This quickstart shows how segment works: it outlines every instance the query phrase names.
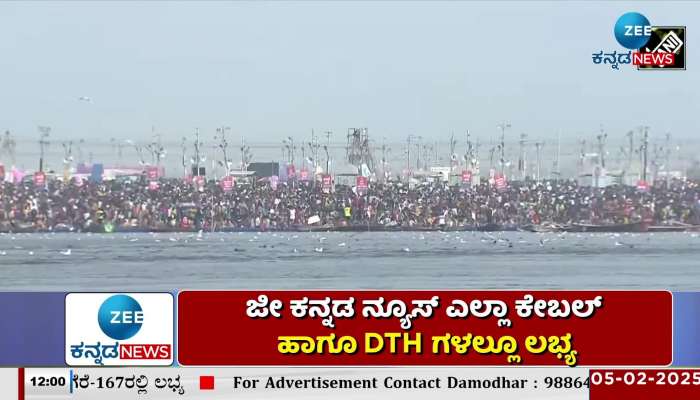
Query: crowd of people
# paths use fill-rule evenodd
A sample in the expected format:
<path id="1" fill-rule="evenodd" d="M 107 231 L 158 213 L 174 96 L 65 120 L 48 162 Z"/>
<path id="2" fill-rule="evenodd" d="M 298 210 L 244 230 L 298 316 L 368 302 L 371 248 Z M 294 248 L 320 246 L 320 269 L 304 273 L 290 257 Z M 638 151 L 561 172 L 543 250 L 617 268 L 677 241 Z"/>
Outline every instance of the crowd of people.
<path id="1" fill-rule="evenodd" d="M 210 181 L 200 186 L 178 179 L 161 179 L 157 190 L 145 179 L 133 181 L 112 181 L 77 185 L 54 180 L 36 188 L 31 182 L 22 184 L 0 183 L 0 232 L 39 231 L 117 231 L 140 230 L 145 231 L 178 230 L 296 230 L 312 228 L 338 228 L 358 226 L 377 229 L 385 228 L 408 229 L 460 229 L 488 226 L 504 229 L 551 224 L 626 224 L 642 221 L 657 225 L 679 224 L 700 225 L 700 183 L 691 181 L 675 180 L 651 187 L 645 192 L 629 186 L 598 188 L 580 186 L 573 181 L 511 182 L 504 188 L 498 189 L 485 181 L 472 187 L 436 182 L 411 185 L 397 182 L 371 183 L 365 193 L 352 186 L 336 185 L 331 191 L 317 183 L 286 182 L 273 185 L 265 181 L 239 182 L 227 191 L 218 182 Z"/>

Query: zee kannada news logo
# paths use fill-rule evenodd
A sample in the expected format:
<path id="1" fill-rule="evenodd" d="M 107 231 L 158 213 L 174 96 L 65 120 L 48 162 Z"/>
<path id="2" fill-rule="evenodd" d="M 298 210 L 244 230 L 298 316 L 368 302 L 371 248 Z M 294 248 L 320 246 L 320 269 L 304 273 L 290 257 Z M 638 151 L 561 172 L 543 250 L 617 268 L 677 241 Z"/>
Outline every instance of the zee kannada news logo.
<path id="1" fill-rule="evenodd" d="M 139 298 L 145 307 L 131 295 L 123 294 L 114 294 L 105 299 L 103 294 L 73 293 L 68 295 L 66 303 L 66 322 L 67 326 L 66 337 L 69 346 L 66 357 L 69 365 L 84 365 L 88 364 L 105 365 L 169 365 L 172 358 L 172 315 L 168 318 L 167 306 L 172 305 L 172 296 L 168 294 L 141 294 Z M 163 311 L 164 315 L 149 315 L 146 310 L 153 314 Z M 151 326 L 149 330 L 145 329 L 148 320 Z M 100 305 L 95 315 L 96 304 Z"/>
<path id="2" fill-rule="evenodd" d="M 144 313 L 139 303 L 133 298 L 127 295 L 120 294 L 112 296 L 103 302 L 98 312 L 98 322 L 101 329 L 106 335 L 115 340 L 125 340 L 130 339 L 138 333 L 144 321 Z M 119 345 L 119 358 L 125 360 L 157 360 L 169 359 L 171 356 L 171 349 L 170 345 L 164 344 L 131 344 L 123 343 Z"/>
<path id="3" fill-rule="evenodd" d="M 685 70 L 685 50 L 686 26 L 653 26 L 645 16 L 636 12 L 629 12 L 622 15 L 617 21 L 614 28 L 614 35 L 619 44 L 629 51 L 606 53 L 602 51 L 592 54 L 594 64 L 610 64 L 612 69 L 619 69 L 620 64 L 633 64 L 640 70 Z"/>

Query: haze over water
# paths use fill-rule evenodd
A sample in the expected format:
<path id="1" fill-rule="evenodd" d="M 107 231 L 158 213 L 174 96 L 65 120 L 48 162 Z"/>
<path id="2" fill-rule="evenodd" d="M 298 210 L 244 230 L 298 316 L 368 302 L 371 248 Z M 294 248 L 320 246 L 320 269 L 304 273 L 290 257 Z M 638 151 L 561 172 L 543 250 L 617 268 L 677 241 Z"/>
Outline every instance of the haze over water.
<path id="1" fill-rule="evenodd" d="M 466 148 L 466 131 L 481 142 L 481 165 L 486 168 L 490 150 L 499 139 L 497 125 L 503 121 L 513 124 L 505 133 L 507 159 L 517 163 L 519 136 L 524 132 L 531 141 L 544 141 L 544 174 L 548 174 L 561 135 L 561 169 L 566 177 L 575 172 L 582 138 L 588 141 L 588 152 L 595 152 L 595 136 L 606 130 L 610 164 L 627 143 L 625 133 L 642 125 L 649 125 L 652 144 L 663 145 L 666 132 L 673 137 L 673 168 L 682 169 L 698 152 L 699 61 L 695 27 L 700 21 L 700 2 L 543 1 L 511 2 L 458 1 L 436 2 L 372 2 L 366 1 L 250 2 L 78 2 L 0 2 L 0 46 L 0 76 L 4 77 L 0 99 L 0 134 L 9 129 L 17 139 L 17 166 L 32 170 L 38 168 L 38 125 L 52 127 L 45 161 L 49 169 L 62 170 L 64 141 L 86 142 L 74 148 L 76 160 L 136 165 L 139 158 L 131 145 L 125 145 L 122 155 L 115 147 L 129 139 L 144 146 L 160 134 L 169 154 L 162 162 L 170 176 L 181 175 L 181 139 L 186 136 L 190 158 L 195 128 L 200 128 L 208 160 L 213 160 L 216 129 L 226 124 L 232 128 L 228 138 L 235 149 L 244 138 L 258 161 L 279 160 L 282 141 L 291 135 L 298 143 L 311 141 L 310 133 L 331 131 L 333 170 L 342 167 L 347 128 L 367 127 L 376 148 L 386 141 L 391 150 L 387 158 L 397 172 L 404 168 L 407 135 L 422 136 L 425 143 L 440 142 L 439 156 L 449 164 L 449 138 L 454 132 L 460 157 Z M 646 72 L 593 64 L 592 52 L 622 50 L 612 34 L 617 17 L 628 11 L 642 12 L 655 25 L 687 25 L 689 34 L 686 71 Z M 535 160 L 535 148 L 531 142 L 528 159 Z"/>

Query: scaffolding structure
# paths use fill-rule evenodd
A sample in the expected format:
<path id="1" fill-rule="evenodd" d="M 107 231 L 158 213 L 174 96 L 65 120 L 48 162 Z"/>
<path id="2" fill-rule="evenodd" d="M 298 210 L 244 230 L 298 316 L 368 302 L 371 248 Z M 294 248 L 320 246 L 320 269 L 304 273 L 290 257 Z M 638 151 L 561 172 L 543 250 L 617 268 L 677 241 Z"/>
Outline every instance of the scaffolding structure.
<path id="1" fill-rule="evenodd" d="M 367 128 L 349 128 L 348 131 L 347 136 L 346 159 L 349 164 L 354 166 L 360 170 L 364 164 L 372 172 L 374 169 L 374 160 Z"/>

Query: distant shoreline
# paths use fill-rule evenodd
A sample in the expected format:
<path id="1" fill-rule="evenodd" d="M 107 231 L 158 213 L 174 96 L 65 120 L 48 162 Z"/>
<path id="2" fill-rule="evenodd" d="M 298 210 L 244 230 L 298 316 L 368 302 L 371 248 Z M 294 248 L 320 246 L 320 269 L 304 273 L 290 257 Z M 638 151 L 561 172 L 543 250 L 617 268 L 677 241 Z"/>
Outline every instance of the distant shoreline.
<path id="1" fill-rule="evenodd" d="M 360 224 L 345 226 L 293 226 L 281 228 L 241 228 L 229 227 L 212 229 L 208 228 L 177 228 L 165 227 L 161 228 L 135 227 L 115 227 L 111 230 L 106 230 L 103 225 L 95 225 L 81 229 L 64 226 L 52 229 L 42 229 L 31 227 L 0 227 L 0 234 L 41 233 L 96 233 L 100 234 L 139 233 L 196 233 L 201 232 L 230 233 L 249 232 L 253 233 L 274 232 L 295 232 L 299 233 L 312 232 L 500 232 L 513 231 L 539 233 L 588 232 L 606 232 L 610 233 L 619 232 L 637 233 L 684 232 L 700 232 L 700 225 L 664 225 L 650 226 L 644 223 L 637 222 L 628 224 L 608 225 L 576 224 L 562 225 L 523 225 L 525 226 L 492 224 L 460 226 L 400 226 L 366 225 Z"/>

